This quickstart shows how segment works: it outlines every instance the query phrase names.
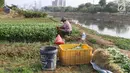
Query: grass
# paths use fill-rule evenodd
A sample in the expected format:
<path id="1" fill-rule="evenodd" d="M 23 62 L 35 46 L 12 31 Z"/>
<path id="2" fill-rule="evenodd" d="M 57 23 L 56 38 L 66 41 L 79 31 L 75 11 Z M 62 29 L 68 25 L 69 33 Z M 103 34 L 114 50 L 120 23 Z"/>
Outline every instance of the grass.
<path id="1" fill-rule="evenodd" d="M 0 40 L 0 51 L 1 49 L 0 54 L 0 73 L 34 73 L 34 72 L 36 73 L 40 71 L 41 71 L 40 52 L 39 54 L 40 48 L 40 47 L 45 45 L 49 45 L 49 43 L 43 42 L 42 43 L 40 42 L 27 43 L 17 42 L 12 42 L 4 41 Z M 0 22 L 1 24 L 5 23 L 3 24 L 14 24 L 12 25 L 21 24 L 30 24 L 30 26 L 32 22 L 34 24 L 43 23 L 51 23 L 49 24 L 53 23 L 54 24 L 55 22 L 47 18 L 34 18 L 30 19 L 1 19 Z"/>
<path id="2" fill-rule="evenodd" d="M 52 23 L 53 22 L 54 24 L 54 21 L 48 18 L 26 18 L 20 19 L 22 18 L 17 19 L 19 18 L 15 19 L 16 18 L 12 19 L 8 18 L 9 19 L 5 18 L 7 19 L 0 19 L 0 23 L 47 23 L 45 22 L 49 23 L 48 22 Z"/>
<path id="3" fill-rule="evenodd" d="M 112 42 L 116 44 L 115 45 L 119 47 L 120 49 L 129 50 L 130 50 L 130 44 L 129 46 L 130 40 L 130 39 L 120 38 L 121 37 L 116 37 L 105 35 L 99 35 L 103 37 L 101 38 L 105 38 L 104 39 Z"/>
<path id="4" fill-rule="evenodd" d="M 28 43 L 16 42 L 12 42 L 2 41 L 1 39 L 0 46 L 0 73 L 43 73 L 45 72 L 41 70 L 42 66 L 40 60 L 40 52 L 39 54 L 40 48 L 41 46 L 50 45 L 50 44 L 53 45 L 54 40 L 51 42 L 38 42 Z M 62 66 L 58 64 L 57 69 L 55 72 L 56 73 L 98 73 L 93 70 L 91 65 L 87 65 L 69 66 Z M 42 23 L 47 23 L 54 24 L 52 23 L 60 24 L 57 22 L 58 21 L 51 18 L 34 18 L 30 19 L 2 19 L 1 18 L 0 23 L 10 23 L 14 24 L 21 23 L 27 24 L 27 25 L 31 23 L 35 24 Z M 89 33 L 95 35 L 100 36 L 104 39 L 114 42 L 115 44 L 116 45 L 122 49 L 126 49 L 129 50 L 130 45 L 129 47 L 130 40 L 128 39 L 126 39 L 115 37 L 103 35 L 101 35 L 94 31 L 89 29 L 84 29 Z M 70 42 L 78 43 L 78 41 L 77 37 L 81 37 L 79 32 L 76 29 L 78 28 L 73 27 L 74 29 L 71 36 L 71 40 Z M 97 47 L 99 47 L 99 45 L 97 44 L 95 39 L 91 39 L 91 37 L 88 41 L 93 44 Z M 66 41 L 66 43 L 70 43 L 68 42 Z"/>
<path id="5" fill-rule="evenodd" d="M 117 37 L 106 35 L 100 34 L 93 30 L 86 28 L 84 29 L 90 34 L 91 34 L 102 37 L 102 39 L 104 39 L 112 42 L 121 49 L 128 50 L 130 50 L 130 47 L 129 42 L 130 44 L 130 39 L 123 38 L 119 37 Z M 94 43 L 97 42 L 95 40 L 90 38 L 91 39 L 87 39 L 91 42 Z"/>
<path id="6" fill-rule="evenodd" d="M 35 43 L 12 43 L 0 44 L 0 50 L 1 48 L 0 57 L 0 71 L 5 71 L 7 73 L 31 73 L 36 71 L 37 72 L 41 70 L 40 57 L 39 50 L 40 52 L 40 47 L 46 45 L 47 45 L 47 43 L 43 43 L 37 42 Z"/>
<path id="7" fill-rule="evenodd" d="M 40 48 L 41 46 L 50 45 L 55 45 L 53 44 L 54 40 L 51 42 L 34 42 L 30 43 L 22 42 L 9 42 L 5 40 L 0 40 L 0 51 L 1 49 L 0 54 L 0 73 L 44 73 L 44 71 L 42 71 L 42 66 L 40 60 Z M 30 19 L 1 19 L 0 22 L 1 23 L 7 24 L 10 23 L 17 26 L 17 24 L 25 24 L 29 25 L 30 24 L 31 26 L 31 23 L 36 24 L 40 23 L 59 24 L 57 21 L 51 18 L 34 18 Z M 85 72 L 89 73 L 93 72 L 97 73 L 92 69 L 91 65 L 87 65 L 73 66 L 62 66 L 58 64 L 57 68 L 55 72 L 58 73 L 79 73 L 83 72 L 81 73 L 87 73 Z M 73 38 L 74 37 L 77 37 L 79 34 L 79 32 L 74 28 L 72 29 L 74 29 L 72 33 Z"/>
<path id="8" fill-rule="evenodd" d="M 0 46 L 0 73 L 47 73 L 41 70 L 42 66 L 40 60 L 40 53 L 39 53 L 41 45 L 42 46 L 49 45 L 53 45 L 54 40 L 51 42 L 38 42 L 28 43 L 16 42 L 12 42 L 2 41 L 1 39 Z M 55 72 L 56 73 L 97 73 L 97 72 L 93 70 L 92 66 L 90 64 L 73 66 L 62 66 L 58 64 L 57 63 L 57 68 Z M 52 23 L 59 24 L 59 22 L 57 22 L 57 20 L 50 18 L 34 18 L 30 19 L 2 19 L 1 18 L 0 23 L 6 23 L 4 24 L 11 23 L 17 26 L 16 24 L 27 24 L 27 25 L 32 23 L 34 24 L 43 23 L 47 23 L 51 24 Z M 114 42 L 117 46 L 123 49 L 127 49 L 128 50 L 130 46 L 128 46 L 130 41 L 127 39 L 120 38 L 114 37 L 103 35 L 101 35 L 94 31 L 89 29 L 84 29 L 89 33 L 95 35 L 102 36 L 104 40 L 105 39 Z M 72 41 L 66 41 L 66 43 L 73 42 L 74 40 L 74 43 L 78 43 L 78 41 L 77 37 L 81 37 L 79 31 L 75 30 L 78 28 L 73 27 L 74 30 L 73 31 L 70 39 L 68 39 Z M 99 47 L 99 46 L 96 42 L 96 40 L 94 39 L 89 38 L 88 41 L 94 45 L 94 46 Z"/>
<path id="9" fill-rule="evenodd" d="M 48 41 L 47 43 L 43 42 L 44 43 L 38 42 L 34 42 L 36 43 L 6 43 L 0 44 L 0 50 L 1 48 L 0 57 L 0 71 L 1 71 L 0 73 L 44 73 L 44 72 L 46 73 L 46 71 L 42 71 L 42 66 L 40 60 L 40 47 L 45 45 L 49 45 Z M 55 72 L 58 73 L 79 73 L 83 72 L 81 73 L 87 73 L 85 72 L 89 73 L 93 72 L 96 73 L 93 69 L 91 65 L 90 64 L 73 66 L 64 66 L 57 64 L 57 68 Z"/>

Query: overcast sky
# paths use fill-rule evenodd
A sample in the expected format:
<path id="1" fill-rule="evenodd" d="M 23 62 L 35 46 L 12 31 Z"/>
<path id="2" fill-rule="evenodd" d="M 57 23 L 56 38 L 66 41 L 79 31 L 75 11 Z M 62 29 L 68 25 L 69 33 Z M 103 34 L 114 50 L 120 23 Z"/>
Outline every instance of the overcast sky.
<path id="1" fill-rule="evenodd" d="M 14 4 L 22 7 L 25 6 L 30 6 L 31 7 L 35 5 L 35 1 L 36 3 L 36 4 L 38 7 L 41 6 L 39 7 L 44 6 L 51 6 L 52 5 L 52 1 L 55 1 L 53 0 L 5 0 L 5 4 L 9 5 Z M 70 0 L 66 0 L 66 5 L 69 6 L 76 7 L 81 4 L 84 3 L 90 2 L 93 3 L 93 2 L 94 1 L 94 3 L 98 4 L 97 3 L 100 1 L 98 0 Z M 106 0 L 108 2 L 113 1 L 115 0 Z"/>

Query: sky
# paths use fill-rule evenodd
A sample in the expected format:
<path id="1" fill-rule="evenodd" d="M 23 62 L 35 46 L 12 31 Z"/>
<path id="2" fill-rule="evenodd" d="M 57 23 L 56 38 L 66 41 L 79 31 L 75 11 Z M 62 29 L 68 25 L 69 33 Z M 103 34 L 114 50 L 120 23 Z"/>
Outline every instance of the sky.
<path id="1" fill-rule="evenodd" d="M 52 5 L 52 1 L 55 1 L 53 0 L 5 0 L 5 4 L 9 5 L 13 4 L 17 5 L 21 7 L 31 7 L 35 5 L 35 2 L 37 7 L 47 6 L 51 6 Z M 100 1 L 98 0 L 66 0 L 66 6 L 78 7 L 78 5 L 89 2 L 96 4 Z M 115 0 L 106 0 L 108 2 L 113 1 Z"/>

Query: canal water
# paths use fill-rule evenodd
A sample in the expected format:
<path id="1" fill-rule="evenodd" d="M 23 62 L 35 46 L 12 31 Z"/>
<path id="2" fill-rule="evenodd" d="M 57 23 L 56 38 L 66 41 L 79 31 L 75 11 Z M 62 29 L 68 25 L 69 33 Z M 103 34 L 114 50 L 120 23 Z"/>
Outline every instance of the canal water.
<path id="1" fill-rule="evenodd" d="M 94 20 L 85 20 L 84 18 L 82 19 L 83 18 L 77 19 L 79 18 L 75 19 L 85 27 L 96 31 L 101 34 L 109 35 L 118 37 L 129 38 L 130 40 L 130 23 L 126 24 L 122 23 L 124 22 L 120 23 L 108 22 L 100 21 L 100 19 Z"/>

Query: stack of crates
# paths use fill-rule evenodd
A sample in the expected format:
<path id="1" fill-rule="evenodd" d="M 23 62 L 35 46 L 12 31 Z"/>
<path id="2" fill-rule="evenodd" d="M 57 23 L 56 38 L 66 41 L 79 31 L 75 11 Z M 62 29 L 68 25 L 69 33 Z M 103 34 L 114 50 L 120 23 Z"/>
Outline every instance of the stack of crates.
<path id="1" fill-rule="evenodd" d="M 64 65 L 75 65 L 82 64 L 86 64 L 90 63 L 90 62 L 92 58 L 92 47 L 90 47 L 90 46 L 86 44 L 82 44 L 81 49 L 72 49 L 75 48 L 77 46 L 81 45 L 79 44 L 61 44 L 63 45 L 59 45 L 59 58 L 63 66 Z"/>

